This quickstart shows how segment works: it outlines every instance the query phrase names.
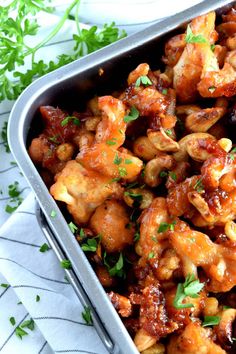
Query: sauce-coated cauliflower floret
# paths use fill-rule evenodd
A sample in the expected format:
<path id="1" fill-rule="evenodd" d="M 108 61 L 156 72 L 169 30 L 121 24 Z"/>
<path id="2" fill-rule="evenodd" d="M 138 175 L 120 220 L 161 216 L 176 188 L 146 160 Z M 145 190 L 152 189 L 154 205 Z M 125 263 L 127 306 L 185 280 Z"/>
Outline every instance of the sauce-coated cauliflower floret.
<path id="1" fill-rule="evenodd" d="M 226 352 L 217 345 L 213 341 L 210 337 L 210 333 L 208 329 L 202 328 L 199 323 L 189 323 L 181 334 L 177 336 L 173 336 L 170 341 L 167 347 L 167 354 L 226 354 Z"/>
<path id="2" fill-rule="evenodd" d="M 110 183 L 111 182 L 110 178 L 102 175 L 94 171 L 88 170 L 72 159 L 66 165 L 64 169 L 56 177 L 56 183 L 51 186 L 50 192 L 55 199 L 66 203 L 69 211 L 77 223 L 86 223 L 95 209 L 109 197 L 113 195 L 117 196 L 122 193 L 122 189 L 116 182 Z"/>
<path id="3" fill-rule="evenodd" d="M 134 229 L 133 227 L 129 228 L 129 216 L 127 212 L 125 207 L 116 200 L 108 200 L 98 207 L 93 215 L 90 220 L 90 226 L 93 231 L 97 234 L 101 234 L 101 242 L 104 248 L 108 253 L 113 252 L 118 252 L 123 250 L 126 245 L 132 244 L 133 241 Z"/>

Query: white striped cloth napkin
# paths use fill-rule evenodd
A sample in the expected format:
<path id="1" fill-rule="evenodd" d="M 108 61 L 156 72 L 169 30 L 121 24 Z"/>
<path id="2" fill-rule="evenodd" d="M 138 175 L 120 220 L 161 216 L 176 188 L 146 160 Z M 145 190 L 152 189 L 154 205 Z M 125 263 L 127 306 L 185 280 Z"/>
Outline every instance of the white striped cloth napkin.
<path id="1" fill-rule="evenodd" d="M 6 152 L 6 145 L 4 136 L 0 133 L 0 225 L 6 221 L 0 230 L 0 352 L 4 354 L 28 354 L 71 353 L 94 354 L 106 354 L 107 352 L 100 340 L 93 327 L 85 325 L 81 315 L 83 309 L 72 288 L 64 278 L 65 274 L 52 250 L 43 253 L 39 251 L 41 245 L 46 242 L 45 238 L 39 228 L 35 215 L 35 200 L 32 192 L 13 215 L 8 220 L 8 215 L 4 210 L 7 204 L 11 204 L 11 198 L 8 193 L 8 185 L 18 180 L 22 197 L 25 198 L 29 192 L 29 188 L 15 163 L 11 154 Z M 173 0 L 120 0 L 115 2 L 111 0 L 83 0 L 81 4 L 81 13 L 80 17 L 86 24 L 94 24 L 114 21 L 131 33 L 146 26 L 151 22 L 170 15 L 196 4 L 201 0 L 187 0 L 183 2 L 177 2 Z M 70 51 L 73 44 L 70 36 L 74 31 L 72 21 L 68 21 L 64 31 L 58 35 L 50 45 L 50 51 L 47 47 L 38 54 L 45 59 L 54 57 L 61 53 Z M 6 123 L 12 106 L 12 102 L 2 102 L 0 106 L 0 132 Z M 21 340 L 16 335 L 20 325 L 31 318 L 36 322 L 35 330 L 24 328 L 28 333 Z M 50 30 L 49 23 L 51 25 L 57 21 L 58 17 L 54 15 L 45 15 L 40 20 L 45 32 Z M 55 0 L 59 16 L 69 1 Z"/>

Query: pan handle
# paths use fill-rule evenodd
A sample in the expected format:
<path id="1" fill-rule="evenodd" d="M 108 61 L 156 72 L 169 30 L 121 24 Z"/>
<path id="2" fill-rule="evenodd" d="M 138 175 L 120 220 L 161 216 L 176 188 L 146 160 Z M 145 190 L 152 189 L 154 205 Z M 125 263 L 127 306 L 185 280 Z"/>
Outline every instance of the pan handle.
<path id="1" fill-rule="evenodd" d="M 101 340 L 109 353 L 116 354 L 120 354 L 119 347 L 115 344 L 114 344 L 102 323 L 102 322 L 94 308 L 94 307 L 88 296 L 82 286 L 73 269 L 65 269 L 66 275 L 80 301 L 82 305 L 90 308 L 94 326 Z M 55 237 L 48 224 L 46 219 L 37 202 L 36 205 L 36 216 L 38 223 L 46 238 L 48 242 L 54 251 L 59 261 L 63 261 L 66 257 L 63 251 L 59 245 Z"/>

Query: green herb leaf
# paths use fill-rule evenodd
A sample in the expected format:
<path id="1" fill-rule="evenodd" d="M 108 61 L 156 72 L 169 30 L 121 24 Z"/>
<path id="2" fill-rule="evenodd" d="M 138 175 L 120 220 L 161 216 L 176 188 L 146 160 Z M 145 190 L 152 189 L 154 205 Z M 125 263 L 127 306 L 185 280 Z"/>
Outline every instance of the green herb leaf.
<path id="1" fill-rule="evenodd" d="M 91 238 L 87 239 L 87 242 L 82 244 L 81 247 L 83 251 L 88 252 L 96 252 L 98 244 L 97 240 L 95 239 L 97 238 Z"/>
<path id="2" fill-rule="evenodd" d="M 214 86 L 210 86 L 208 89 L 209 92 L 212 93 L 216 90 L 216 87 Z"/>
<path id="3" fill-rule="evenodd" d="M 66 259 L 62 260 L 60 263 L 62 268 L 67 269 L 71 269 L 71 264 L 70 260 Z"/>
<path id="4" fill-rule="evenodd" d="M 38 295 L 36 295 L 36 302 L 39 302 L 40 300 L 40 296 Z"/>
<path id="5" fill-rule="evenodd" d="M 230 154 L 229 155 L 231 160 L 234 160 L 235 158 L 236 151 L 236 147 L 234 147 L 230 152 Z"/>
<path id="6" fill-rule="evenodd" d="M 116 151 L 115 157 L 113 163 L 117 165 L 121 164 L 122 160 L 123 159 L 119 157 L 117 152 Z"/>
<path id="7" fill-rule="evenodd" d="M 195 298 L 199 296 L 198 294 L 202 289 L 204 287 L 204 283 L 200 283 L 198 279 L 195 279 L 195 277 L 193 274 L 189 274 L 186 278 L 184 283 L 182 283 L 178 284 L 176 293 L 173 304 L 175 308 L 180 309 L 185 308 L 189 308 L 194 306 L 193 304 L 189 303 L 186 304 L 182 302 L 185 298 L 187 296 L 192 297 L 190 298 Z"/>
<path id="8" fill-rule="evenodd" d="M 151 259 L 155 257 L 155 253 L 154 252 L 150 252 L 148 255 L 148 259 Z"/>
<path id="9" fill-rule="evenodd" d="M 81 124 L 79 119 L 73 116 L 68 116 L 61 121 L 61 126 L 63 127 L 67 125 L 68 125 L 69 122 L 71 122 L 76 125 L 79 126 L 81 125 L 79 124 Z"/>
<path id="10" fill-rule="evenodd" d="M 186 35 L 185 39 L 186 43 L 204 43 L 208 44 L 209 43 L 205 37 L 201 34 L 197 35 L 194 35 L 191 29 L 190 25 L 188 25 L 187 28 Z"/>
<path id="11" fill-rule="evenodd" d="M 72 222 L 71 221 L 68 225 L 70 229 L 73 234 L 77 232 L 76 231 L 78 230 L 78 227 Z"/>
<path id="12" fill-rule="evenodd" d="M 116 145 L 116 140 L 118 139 L 114 138 L 110 139 L 112 140 L 108 140 L 107 139 L 106 144 L 111 146 Z"/>
<path id="13" fill-rule="evenodd" d="M 175 172 L 171 171 L 169 171 L 169 175 L 175 182 L 177 179 L 177 174 L 176 176 Z"/>
<path id="14" fill-rule="evenodd" d="M 141 202 L 143 198 L 142 194 L 138 193 L 134 193 L 130 191 L 125 191 L 124 194 L 126 196 L 132 197 L 131 198 L 136 200 L 140 202 Z"/>
<path id="15" fill-rule="evenodd" d="M 168 176 L 168 172 L 166 171 L 161 171 L 159 174 L 160 177 L 163 178 L 167 177 Z"/>
<path id="16" fill-rule="evenodd" d="M 48 245 L 48 244 L 45 243 L 40 247 L 39 251 L 43 253 L 51 249 L 50 248 Z"/>
<path id="17" fill-rule="evenodd" d="M 199 193 L 200 193 L 204 190 L 204 186 L 202 182 L 202 176 L 195 184 L 193 188 Z"/>
<path id="18" fill-rule="evenodd" d="M 84 311 L 81 313 L 83 318 L 87 325 L 92 326 L 90 325 L 94 325 L 93 324 L 91 313 L 91 309 L 88 307 L 84 307 Z"/>
<path id="19" fill-rule="evenodd" d="M 150 79 L 149 80 L 148 76 L 141 76 L 136 80 L 135 87 L 139 87 L 142 83 L 142 85 L 147 86 L 152 85 L 152 83 Z"/>
<path id="20" fill-rule="evenodd" d="M 120 253 L 119 258 L 115 265 L 111 268 L 108 270 L 110 275 L 113 276 L 118 275 L 116 276 L 122 277 L 124 274 L 123 268 L 124 264 L 123 257 L 122 253 Z"/>
<path id="21" fill-rule="evenodd" d="M 132 164 L 132 160 L 128 159 L 125 159 L 124 162 L 126 164 Z"/>
<path id="22" fill-rule="evenodd" d="M 54 218 L 55 218 L 57 214 L 55 210 L 52 210 L 50 214 L 51 217 Z"/>
<path id="23" fill-rule="evenodd" d="M 167 95 L 168 91 L 167 89 L 163 89 L 162 92 L 163 95 Z"/>
<path id="24" fill-rule="evenodd" d="M 167 230 L 174 231 L 174 227 L 176 223 L 176 221 L 172 221 L 174 222 L 172 223 L 161 222 L 160 224 L 157 232 L 159 233 L 169 231 Z"/>
<path id="25" fill-rule="evenodd" d="M 23 335 L 24 336 L 29 334 L 28 333 L 20 327 L 18 327 L 20 326 L 16 327 L 15 332 L 16 336 L 20 338 L 22 340 Z"/>
<path id="26" fill-rule="evenodd" d="M 32 318 L 29 320 L 27 320 L 23 322 L 20 326 L 22 328 L 27 328 L 31 330 L 32 331 L 33 331 L 35 327 L 34 320 Z"/>
<path id="27" fill-rule="evenodd" d="M 5 121 L 3 124 L 3 126 L 1 132 L 1 136 L 0 134 L 2 141 L 3 145 L 5 149 L 5 152 L 9 153 L 10 152 L 9 143 L 8 145 L 7 129 L 8 122 Z"/>
<path id="28" fill-rule="evenodd" d="M 16 322 L 14 317 L 10 317 L 9 320 L 13 327 L 14 325 L 15 327 Z"/>
<path id="29" fill-rule="evenodd" d="M 9 284 L 1 283 L 1 287 L 6 288 L 10 287 L 10 285 Z"/>
<path id="30" fill-rule="evenodd" d="M 220 322 L 220 317 L 218 316 L 204 316 L 204 320 L 202 326 L 202 327 L 213 326 L 218 325 Z"/>
<path id="31" fill-rule="evenodd" d="M 134 242 L 137 242 L 140 238 L 140 233 L 138 232 L 137 231 L 134 235 Z"/>
<path id="32" fill-rule="evenodd" d="M 127 171 L 125 167 L 118 167 L 118 170 L 120 177 L 125 177 L 127 175 Z"/>
<path id="33" fill-rule="evenodd" d="M 128 123 L 135 120 L 139 117 L 139 112 L 133 105 L 130 110 L 130 113 L 124 117 L 124 122 L 127 123 Z"/>
<path id="34" fill-rule="evenodd" d="M 168 136 L 172 136 L 172 134 L 173 134 L 171 129 L 166 129 L 165 132 Z"/>

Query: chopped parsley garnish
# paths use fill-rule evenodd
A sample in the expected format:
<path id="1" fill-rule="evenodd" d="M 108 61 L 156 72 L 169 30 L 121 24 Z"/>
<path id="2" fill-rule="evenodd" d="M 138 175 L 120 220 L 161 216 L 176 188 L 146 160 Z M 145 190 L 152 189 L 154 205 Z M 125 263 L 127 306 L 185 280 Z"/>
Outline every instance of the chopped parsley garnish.
<path id="1" fill-rule="evenodd" d="M 171 129 L 166 129 L 165 132 L 168 136 L 172 136 L 172 134 L 173 134 Z"/>
<path id="2" fill-rule="evenodd" d="M 208 88 L 208 90 L 211 94 L 212 93 L 216 90 L 216 87 L 214 86 L 212 86 Z"/>
<path id="3" fill-rule="evenodd" d="M 88 307 L 84 307 L 84 311 L 81 313 L 83 318 L 87 325 L 92 326 L 90 325 L 94 325 L 93 324 L 91 313 L 91 309 Z"/>
<path id="4" fill-rule="evenodd" d="M 58 139 L 58 135 L 54 135 L 54 136 L 48 138 L 48 140 L 56 144 L 60 144 L 60 142 L 56 139 Z"/>
<path id="5" fill-rule="evenodd" d="M 51 217 L 54 218 L 55 218 L 57 214 L 55 210 L 52 210 L 50 214 Z"/>
<path id="6" fill-rule="evenodd" d="M 27 328 L 31 330 L 32 331 L 34 330 L 35 326 L 34 320 L 32 318 L 29 320 L 27 320 L 23 322 L 20 326 L 22 328 Z"/>
<path id="7" fill-rule="evenodd" d="M 114 159 L 113 162 L 113 163 L 117 165 L 121 164 L 122 160 L 123 159 L 119 157 L 117 151 Z"/>
<path id="8" fill-rule="evenodd" d="M 10 317 L 9 320 L 13 327 L 14 325 L 15 327 L 16 322 L 14 317 Z"/>
<path id="9" fill-rule="evenodd" d="M 124 162 L 126 164 L 132 164 L 132 160 L 128 159 L 125 159 Z"/>
<path id="10" fill-rule="evenodd" d="M 140 233 L 138 232 L 137 231 L 134 235 L 134 242 L 137 242 L 140 238 Z"/>
<path id="11" fill-rule="evenodd" d="M 76 231 L 78 230 L 78 227 L 72 222 L 71 221 L 68 225 L 70 229 L 73 234 L 77 232 Z"/>
<path id="12" fill-rule="evenodd" d="M 20 197 L 21 191 L 17 188 L 19 188 L 19 182 L 15 181 L 14 183 L 9 185 L 8 188 L 8 194 L 11 199 L 10 198 L 10 203 L 16 203 L 13 206 L 8 204 L 6 205 L 5 210 L 7 213 L 11 213 L 15 211 L 20 204 L 21 204 L 23 200 L 24 199 Z"/>
<path id="13" fill-rule="evenodd" d="M 125 167 L 118 167 L 118 170 L 120 177 L 125 177 L 127 175 L 127 171 Z"/>
<path id="14" fill-rule="evenodd" d="M 236 147 L 234 147 L 230 152 L 230 159 L 233 160 L 234 160 L 236 152 Z"/>
<path id="15" fill-rule="evenodd" d="M 208 41 L 202 34 L 194 35 L 191 29 L 190 25 L 188 25 L 187 28 L 186 35 L 185 39 L 186 43 L 204 43 L 208 44 Z"/>
<path id="16" fill-rule="evenodd" d="M 212 44 L 210 47 L 213 52 L 214 52 L 216 46 L 214 45 L 216 44 Z"/>
<path id="17" fill-rule="evenodd" d="M 135 120 L 139 117 L 139 112 L 133 105 L 130 110 L 129 114 L 124 117 L 124 122 L 127 123 L 128 123 Z"/>
<path id="18" fill-rule="evenodd" d="M 15 332 L 16 336 L 20 338 L 22 341 L 22 337 L 26 335 L 28 335 L 28 333 L 23 329 L 19 326 L 15 329 Z"/>
<path id="19" fill-rule="evenodd" d="M 151 259 L 155 257 L 155 253 L 154 252 L 150 252 L 148 255 L 148 259 Z"/>
<path id="20" fill-rule="evenodd" d="M 6 288 L 10 287 L 10 285 L 9 284 L 1 283 L 1 287 Z"/>
<path id="21" fill-rule="evenodd" d="M 40 300 L 40 296 L 38 295 L 36 295 L 36 302 L 39 302 Z"/>
<path id="22" fill-rule="evenodd" d="M 152 83 L 150 79 L 149 80 L 148 76 L 141 76 L 136 80 L 135 87 L 139 87 L 142 83 L 142 85 L 147 86 L 152 85 Z"/>
<path id="23" fill-rule="evenodd" d="M 131 192 L 129 191 L 125 191 L 124 194 L 126 196 L 132 197 L 131 198 L 141 202 L 143 198 L 142 194 L 138 193 Z"/>
<path id="24" fill-rule="evenodd" d="M 104 261 L 104 265 L 107 267 L 108 271 L 111 276 L 117 276 L 123 278 L 126 276 L 124 268 L 124 260 L 122 252 L 119 255 L 119 257 L 117 261 L 116 260 L 115 261 L 113 256 L 108 257 L 105 251 L 104 254 L 104 258 L 103 256 Z M 111 264 L 112 262 L 112 266 Z"/>
<path id="25" fill-rule="evenodd" d="M 175 182 L 177 180 L 177 176 L 176 176 L 175 172 L 171 171 L 169 171 L 169 175 Z"/>
<path id="26" fill-rule="evenodd" d="M 111 179 L 110 183 L 111 181 L 111 183 L 118 182 L 121 180 L 121 177 L 116 177 L 112 179 Z"/>
<path id="27" fill-rule="evenodd" d="M 79 119 L 73 116 L 68 116 L 61 121 L 61 126 L 63 127 L 67 125 L 70 121 L 74 123 L 72 124 L 78 125 L 76 126 L 80 126 L 80 124 L 81 124 Z"/>
<path id="28" fill-rule="evenodd" d="M 8 145 L 7 130 L 8 122 L 5 121 L 2 128 L 1 133 L 1 137 L 3 144 L 4 147 L 6 152 L 8 153 L 10 152 L 9 143 Z"/>
<path id="29" fill-rule="evenodd" d="M 161 178 L 167 177 L 168 176 L 168 172 L 166 171 L 161 171 L 159 175 Z"/>
<path id="30" fill-rule="evenodd" d="M 193 188 L 199 193 L 201 193 L 204 189 L 204 187 L 202 181 L 202 176 L 195 184 Z"/>
<path id="31" fill-rule="evenodd" d="M 232 307 L 225 305 L 223 306 L 223 310 L 231 309 Z"/>
<path id="32" fill-rule="evenodd" d="M 168 91 L 167 89 L 163 89 L 162 92 L 163 95 L 167 95 Z"/>
<path id="33" fill-rule="evenodd" d="M 176 221 L 172 221 L 174 222 L 172 223 L 161 222 L 160 224 L 157 232 L 159 233 L 169 231 L 167 230 L 174 231 L 174 226 L 176 225 Z"/>
<path id="34" fill-rule="evenodd" d="M 87 239 L 87 242 L 82 244 L 81 247 L 83 251 L 88 252 L 96 252 L 98 245 L 98 240 L 97 242 L 96 238 L 91 238 Z"/>
<path id="35" fill-rule="evenodd" d="M 110 146 L 116 145 L 116 141 L 117 139 L 116 138 L 112 138 L 112 139 L 106 141 L 106 144 Z"/>
<path id="36" fill-rule="evenodd" d="M 173 303 L 174 307 L 178 309 L 187 308 L 193 307 L 194 305 L 190 303 L 182 303 L 183 300 L 188 296 L 192 298 L 196 298 L 200 296 L 197 294 L 201 291 L 204 286 L 204 283 L 200 283 L 198 279 L 195 279 L 195 277 L 193 274 L 189 274 L 186 278 L 184 283 L 180 283 L 178 284 L 176 294 Z"/>
<path id="37" fill-rule="evenodd" d="M 84 230 L 85 229 L 81 228 L 79 234 L 80 238 L 82 239 L 86 237 L 85 234 Z"/>
<path id="38" fill-rule="evenodd" d="M 39 251 L 43 253 L 51 249 L 50 248 L 48 245 L 48 244 L 45 243 L 40 247 Z"/>
<path id="39" fill-rule="evenodd" d="M 60 263 L 62 268 L 67 269 L 71 269 L 71 264 L 70 260 L 66 259 L 62 260 Z"/>
<path id="40" fill-rule="evenodd" d="M 23 303 L 21 301 L 17 303 L 17 305 L 21 305 Z"/>
<path id="41" fill-rule="evenodd" d="M 218 316 L 204 316 L 204 320 L 202 326 L 202 327 L 213 326 L 218 325 L 220 322 L 220 317 Z"/>

